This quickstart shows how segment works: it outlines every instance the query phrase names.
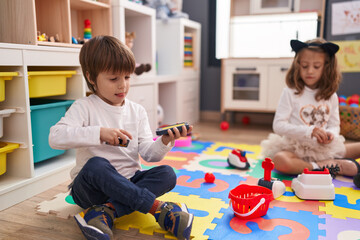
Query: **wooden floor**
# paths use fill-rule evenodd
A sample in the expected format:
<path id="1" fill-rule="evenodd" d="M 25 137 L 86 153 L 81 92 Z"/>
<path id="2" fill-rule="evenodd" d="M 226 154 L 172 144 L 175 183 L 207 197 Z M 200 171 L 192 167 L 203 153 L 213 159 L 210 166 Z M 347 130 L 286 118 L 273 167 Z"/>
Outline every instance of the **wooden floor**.
<path id="1" fill-rule="evenodd" d="M 53 188 L 14 206 L 0 212 L 0 239 L 9 240 L 17 239 L 26 240 L 28 239 L 45 240 L 85 239 L 82 234 L 73 218 L 67 220 L 59 218 L 54 215 L 47 215 L 45 216 L 36 214 L 36 208 L 37 204 L 50 199 L 58 193 L 67 191 L 67 186 L 69 182 L 65 182 Z M 195 125 L 193 132 L 199 134 L 199 140 L 204 141 L 214 141 L 231 142 L 251 144 L 259 144 L 261 140 L 267 137 L 271 130 L 271 126 L 260 126 L 236 124 L 232 124 L 227 132 L 220 130 L 219 123 L 211 122 L 202 122 Z M 165 239 L 162 235 L 156 233 L 152 236 L 140 234 L 137 229 L 133 229 L 126 231 L 116 229 L 114 232 L 115 239 L 137 240 L 144 239 L 154 240 L 157 239 Z"/>

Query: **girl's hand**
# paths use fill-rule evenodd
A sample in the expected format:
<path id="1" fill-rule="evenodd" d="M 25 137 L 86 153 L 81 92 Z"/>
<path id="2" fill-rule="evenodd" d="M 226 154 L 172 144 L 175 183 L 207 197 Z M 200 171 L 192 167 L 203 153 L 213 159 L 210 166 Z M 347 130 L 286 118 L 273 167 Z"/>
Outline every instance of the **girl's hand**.
<path id="1" fill-rule="evenodd" d="M 192 131 L 193 127 L 194 126 L 190 125 L 188 131 L 185 126 L 182 126 L 182 130 L 181 134 L 180 131 L 175 127 L 174 126 L 173 130 L 175 133 L 174 135 L 172 131 L 170 130 L 172 129 L 168 129 L 167 134 L 162 135 L 162 141 L 164 145 L 168 145 L 169 141 L 170 142 L 174 143 L 175 140 L 181 137 L 186 137 Z"/>
<path id="2" fill-rule="evenodd" d="M 313 130 L 311 137 L 315 137 L 317 139 L 318 143 L 322 144 L 326 144 L 330 143 L 333 139 L 333 135 L 329 132 L 325 132 L 323 129 L 316 127 Z"/>
<path id="3" fill-rule="evenodd" d="M 127 138 L 132 139 L 132 138 L 131 134 L 124 130 L 116 128 L 105 128 L 101 127 L 100 130 L 100 139 L 102 142 L 106 142 L 107 144 L 116 146 L 119 145 L 119 138 L 121 138 L 124 144 L 125 143 L 127 142 Z"/>

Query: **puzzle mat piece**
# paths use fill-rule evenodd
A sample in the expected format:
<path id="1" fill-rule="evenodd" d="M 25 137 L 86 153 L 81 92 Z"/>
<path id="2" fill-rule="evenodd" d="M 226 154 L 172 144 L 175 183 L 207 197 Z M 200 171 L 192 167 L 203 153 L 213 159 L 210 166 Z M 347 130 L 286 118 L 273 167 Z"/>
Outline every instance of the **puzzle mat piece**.
<path id="1" fill-rule="evenodd" d="M 224 175 L 220 173 L 214 173 L 215 179 L 214 183 L 206 183 L 204 179 L 205 173 L 201 171 L 189 171 L 182 169 L 177 172 L 177 183 L 175 187 L 172 191 L 184 196 L 191 195 L 191 194 L 200 196 L 202 198 L 207 198 L 205 199 L 213 198 L 217 198 L 221 199 L 226 202 L 228 202 L 228 195 L 231 189 L 232 189 L 239 185 L 239 182 L 245 180 L 244 178 L 238 175 Z"/>
<path id="2" fill-rule="evenodd" d="M 340 188 L 335 188 L 335 197 L 334 201 L 325 201 L 325 207 L 320 207 L 319 209 L 326 212 L 326 214 L 332 215 L 333 218 L 338 218 L 342 219 L 351 218 L 360 219 L 360 190 L 358 190 L 346 187 L 342 187 Z"/>
<path id="3" fill-rule="evenodd" d="M 335 187 L 339 188 L 342 187 L 350 187 L 356 189 L 358 189 L 353 182 L 353 178 L 352 177 L 348 177 L 339 175 L 340 176 L 336 176 L 336 178 L 332 181 Z"/>
<path id="4" fill-rule="evenodd" d="M 234 168 L 230 166 L 229 165 L 227 161 L 227 157 L 222 156 L 218 155 L 210 155 L 202 154 L 200 155 L 195 157 L 191 162 L 190 160 L 188 164 L 183 166 L 186 169 L 190 171 L 199 170 L 203 171 L 204 172 L 216 172 L 229 175 L 231 174 L 235 174 L 243 176 L 248 176 L 248 171 L 250 170 L 241 170 Z M 247 158 L 249 163 L 251 167 L 253 167 L 257 164 L 258 160 L 255 160 L 251 158 Z"/>
<path id="5" fill-rule="evenodd" d="M 261 160 L 259 160 L 257 164 L 251 169 L 253 170 L 249 172 L 249 175 L 256 178 L 260 178 L 264 177 L 264 170 L 262 167 L 262 165 L 263 159 Z M 272 170 L 271 175 L 272 178 L 276 178 L 282 180 L 291 180 L 296 176 L 279 173 L 278 171 L 274 170 Z"/>
<path id="6" fill-rule="evenodd" d="M 206 149 L 207 150 L 202 153 L 209 155 L 218 155 L 223 156 L 227 158 L 230 152 L 234 149 L 240 149 L 246 151 L 246 157 L 256 159 L 260 157 L 261 148 L 260 145 L 252 145 L 242 144 L 232 143 L 218 142 L 214 142 L 210 147 Z"/>
<path id="7" fill-rule="evenodd" d="M 325 230 L 326 232 L 326 237 L 320 237 L 319 240 L 344 239 L 344 240 L 355 239 L 360 239 L 360 220 L 358 219 L 351 218 L 343 219 L 333 218 L 329 215 L 322 215 L 324 216 L 320 216 L 320 218 L 324 218 L 326 223 L 327 224 L 319 224 L 319 228 Z M 356 234 L 356 230 L 353 236 L 349 234 L 353 231 L 357 229 L 357 233 Z M 359 237 L 354 239 L 354 235 L 357 236 Z"/>
<path id="8" fill-rule="evenodd" d="M 148 169 L 154 166 L 164 165 L 168 165 L 176 169 L 181 169 L 192 160 L 196 157 L 199 156 L 197 153 L 174 152 L 168 152 L 167 154 L 161 161 L 157 162 L 147 162 L 145 161 L 140 157 L 141 164 L 144 169 Z"/>
<path id="9" fill-rule="evenodd" d="M 216 225 L 212 223 L 214 218 L 221 218 L 223 214 L 218 212 L 223 208 L 229 207 L 223 200 L 213 198 L 211 199 L 203 199 L 198 196 L 191 195 L 189 196 L 182 196 L 174 192 L 170 192 L 157 199 L 164 201 L 168 201 L 185 203 L 188 207 L 190 213 L 193 213 L 195 217 L 194 220 L 191 235 L 195 240 L 202 239 L 208 239 L 208 237 L 203 235 L 206 229 L 214 229 Z M 139 229 L 139 232 L 144 234 L 151 235 L 155 232 L 164 233 L 166 238 L 174 238 L 174 236 L 162 230 L 151 214 L 142 214 L 138 212 L 135 212 L 129 215 L 124 216 L 115 220 L 115 227 L 118 229 L 128 230 L 130 228 L 135 228 Z"/>
<path id="10" fill-rule="evenodd" d="M 48 201 L 44 201 L 38 204 L 36 210 L 38 214 L 45 215 L 50 214 L 54 214 L 58 217 L 66 219 L 73 216 L 82 211 L 84 210 L 75 204 L 72 204 L 65 200 L 69 195 L 68 191 L 67 193 L 60 193 L 55 196 L 52 200 Z M 72 202 L 72 197 L 71 200 Z"/>
<path id="11" fill-rule="evenodd" d="M 210 142 L 196 141 L 192 141 L 192 143 L 190 147 L 173 147 L 171 151 L 174 152 L 180 151 L 181 152 L 185 152 L 189 153 L 189 152 L 201 154 L 203 152 L 212 145 L 214 144 L 214 142 Z"/>
<path id="12" fill-rule="evenodd" d="M 325 203 L 317 201 L 314 201 L 302 200 L 295 196 L 290 186 L 291 186 L 291 181 L 287 180 L 283 180 L 284 183 L 286 187 L 286 192 L 281 196 L 274 200 L 270 202 L 270 207 L 276 206 L 277 207 L 282 207 L 289 211 L 293 211 L 298 212 L 299 210 L 312 212 L 312 213 L 316 215 L 321 215 L 326 213 L 318 210 L 320 206 L 325 206 Z M 240 184 L 257 185 L 258 179 L 250 176 L 248 176 L 245 181 L 240 182 Z"/>
<path id="13" fill-rule="evenodd" d="M 344 232 L 340 232 L 337 236 L 337 240 L 359 240 L 360 238 L 360 231 L 342 231 Z"/>
<path id="14" fill-rule="evenodd" d="M 283 208 L 275 207 L 269 209 L 266 215 L 263 217 L 248 220 L 244 220 L 234 216 L 234 213 L 229 209 L 223 209 L 224 214 L 221 219 L 214 219 L 213 222 L 217 224 L 214 230 L 207 230 L 205 234 L 209 235 L 210 239 L 287 239 L 317 239 L 320 235 L 325 236 L 325 231 L 318 228 L 319 223 L 323 223 L 326 221 L 307 211 L 291 212 L 287 211 Z"/>

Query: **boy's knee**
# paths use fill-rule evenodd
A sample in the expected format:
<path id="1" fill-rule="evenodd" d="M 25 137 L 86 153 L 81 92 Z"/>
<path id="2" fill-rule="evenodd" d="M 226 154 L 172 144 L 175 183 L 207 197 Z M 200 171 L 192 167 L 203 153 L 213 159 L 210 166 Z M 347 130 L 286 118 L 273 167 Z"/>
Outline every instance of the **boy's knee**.
<path id="1" fill-rule="evenodd" d="M 100 157 L 93 157 L 89 159 L 83 167 L 83 169 L 85 169 L 87 171 L 96 169 L 98 172 L 98 169 L 102 169 L 104 167 L 111 164 L 109 162 L 107 159 Z"/>
<path id="2" fill-rule="evenodd" d="M 163 172 L 163 179 L 168 182 L 172 189 L 173 188 L 176 186 L 177 177 L 175 172 L 172 167 L 171 167 L 167 165 L 161 165 L 163 166 L 158 166 L 160 167 L 162 172 Z"/>

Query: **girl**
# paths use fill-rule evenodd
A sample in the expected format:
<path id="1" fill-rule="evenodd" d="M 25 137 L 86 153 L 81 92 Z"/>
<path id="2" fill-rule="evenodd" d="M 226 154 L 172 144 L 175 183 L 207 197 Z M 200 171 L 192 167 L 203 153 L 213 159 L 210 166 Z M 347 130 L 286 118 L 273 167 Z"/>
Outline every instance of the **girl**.
<path id="1" fill-rule="evenodd" d="M 360 143 L 344 144 L 345 138 L 339 134 L 340 124 L 337 92 L 341 79 L 341 74 L 338 68 L 335 54 L 339 48 L 336 44 L 320 39 L 316 39 L 305 42 L 291 40 L 290 44 L 296 55 L 286 77 L 287 88 L 283 90 L 274 118 L 273 125 L 274 134 L 270 134 L 268 139 L 261 142 L 263 156 L 272 158 L 276 170 L 288 174 L 301 174 L 306 167 L 310 170 L 328 168 L 333 177 L 338 174 L 349 176 L 356 176 L 359 172 L 360 166 L 353 158 L 360 158 Z"/>

